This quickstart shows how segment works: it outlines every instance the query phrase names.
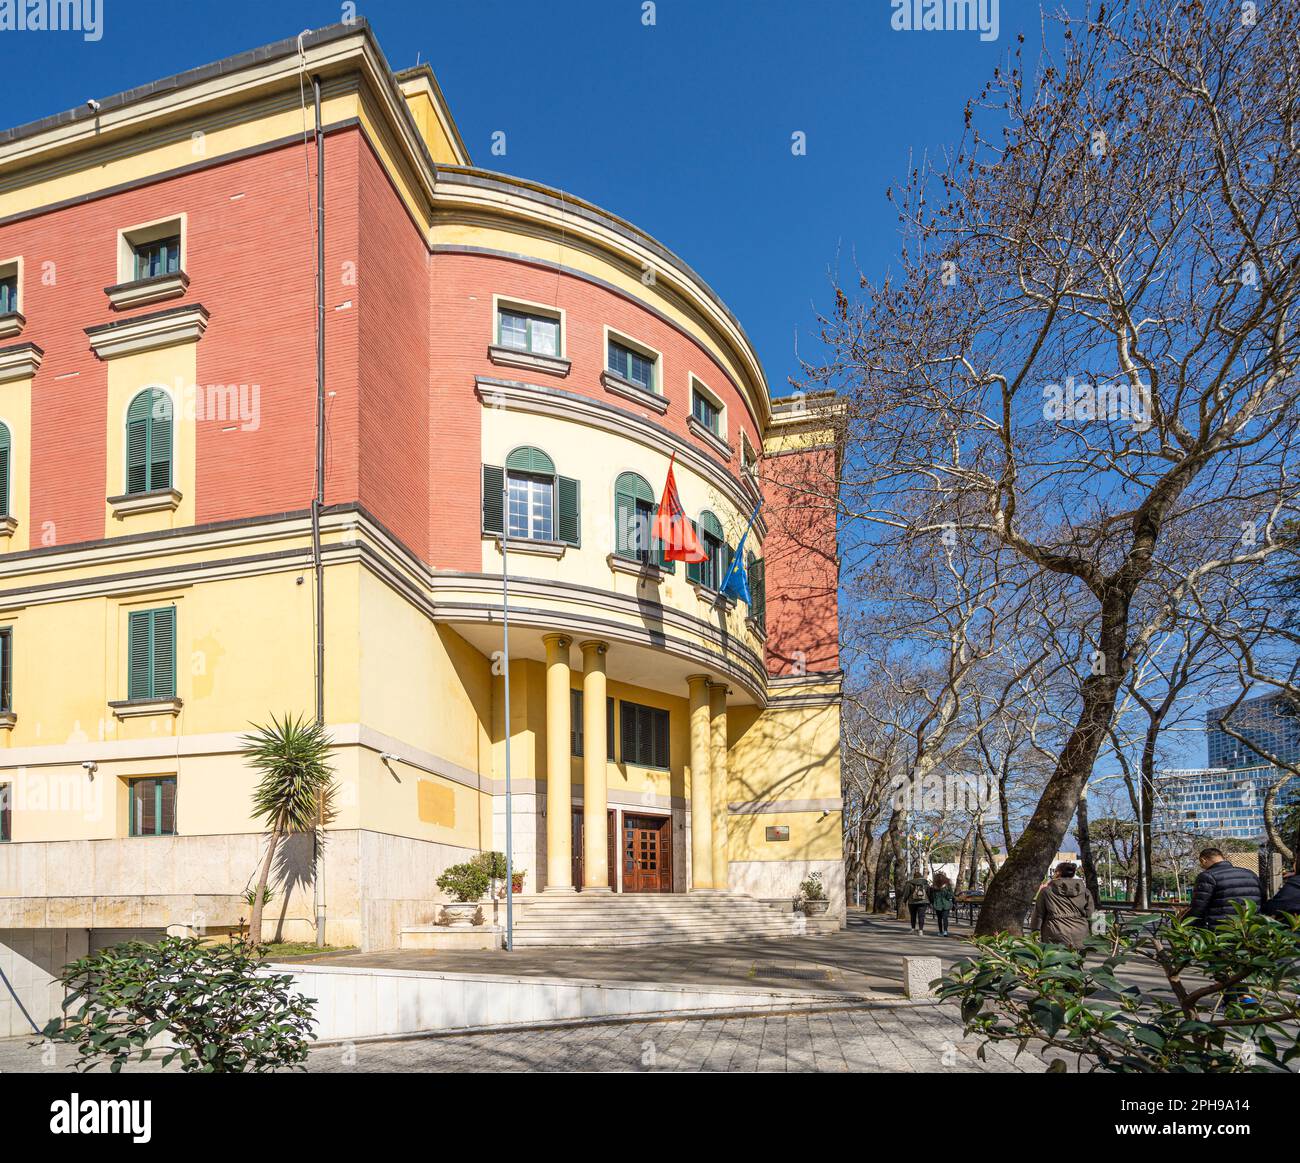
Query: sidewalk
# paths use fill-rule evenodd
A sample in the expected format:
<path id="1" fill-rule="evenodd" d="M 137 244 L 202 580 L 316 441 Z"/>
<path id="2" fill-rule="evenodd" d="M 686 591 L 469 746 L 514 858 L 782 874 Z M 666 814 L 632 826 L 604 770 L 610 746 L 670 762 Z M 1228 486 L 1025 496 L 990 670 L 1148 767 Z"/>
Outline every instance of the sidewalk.
<path id="1" fill-rule="evenodd" d="M 939 956 L 945 969 L 971 951 L 962 936 L 969 934 L 969 925 L 953 926 L 954 936 L 945 940 L 930 930 L 919 936 L 911 934 L 905 922 L 850 911 L 847 929 L 829 935 L 708 944 L 590 949 L 558 948 L 497 951 L 340 953 L 281 962 L 288 965 L 303 962 L 338 966 L 627 982 L 664 982 L 718 986 L 765 986 L 824 994 L 829 992 L 903 1000 L 903 956 Z"/>

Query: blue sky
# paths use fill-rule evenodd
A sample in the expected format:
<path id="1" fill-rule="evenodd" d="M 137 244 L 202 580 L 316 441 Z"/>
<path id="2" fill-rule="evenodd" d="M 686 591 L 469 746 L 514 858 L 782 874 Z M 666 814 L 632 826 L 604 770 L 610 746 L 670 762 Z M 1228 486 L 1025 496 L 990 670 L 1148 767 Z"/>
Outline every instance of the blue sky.
<path id="1" fill-rule="evenodd" d="M 941 148 L 961 134 L 963 108 L 1023 29 L 1030 44 L 1037 41 L 1038 5 L 1027 0 L 1001 0 L 1000 36 L 987 43 L 975 32 L 894 32 L 889 0 L 658 0 L 653 28 L 642 24 L 642 0 L 362 0 L 356 11 L 372 23 L 393 68 L 431 62 L 476 164 L 543 181 L 594 202 L 650 232 L 697 270 L 735 312 L 759 351 L 775 395 L 797 371 L 796 350 L 815 355 L 815 310 L 828 304 L 829 271 L 837 264 L 851 277 L 856 263 L 873 279 L 884 273 L 897 246 L 894 218 L 883 195 L 908 168 L 909 153 Z M 3 125 L 15 125 L 340 19 L 341 5 L 297 0 L 229 0 L 203 4 L 156 0 L 102 0 L 102 39 L 88 44 L 76 33 L 0 32 L 0 56 L 6 72 Z M 492 133 L 506 133 L 506 157 L 491 156 Z M 807 156 L 792 155 L 791 134 L 806 133 Z"/>

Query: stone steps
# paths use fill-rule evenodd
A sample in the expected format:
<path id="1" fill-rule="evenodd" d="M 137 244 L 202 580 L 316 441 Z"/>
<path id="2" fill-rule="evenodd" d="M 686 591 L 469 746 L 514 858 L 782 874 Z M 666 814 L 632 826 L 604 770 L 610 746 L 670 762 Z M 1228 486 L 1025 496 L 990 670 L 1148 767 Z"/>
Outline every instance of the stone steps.
<path id="1" fill-rule="evenodd" d="M 727 893 L 700 895 L 666 894 L 570 894 L 539 895 L 521 906 L 515 925 L 514 940 L 515 948 L 554 946 L 595 947 L 718 942 L 756 938 L 787 938 L 800 933 L 800 918 L 743 895 Z"/>

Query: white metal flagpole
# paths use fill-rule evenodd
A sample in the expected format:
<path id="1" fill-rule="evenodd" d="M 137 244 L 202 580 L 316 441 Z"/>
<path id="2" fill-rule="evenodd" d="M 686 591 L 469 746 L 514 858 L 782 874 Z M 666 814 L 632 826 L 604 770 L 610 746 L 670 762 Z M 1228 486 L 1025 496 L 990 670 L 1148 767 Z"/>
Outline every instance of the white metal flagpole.
<path id="1" fill-rule="evenodd" d="M 513 817 L 511 775 L 510 677 L 509 623 L 508 604 L 508 557 L 509 513 L 508 477 L 503 473 L 502 570 L 503 625 L 504 740 L 505 746 L 506 866 L 506 950 L 513 951 Z"/>

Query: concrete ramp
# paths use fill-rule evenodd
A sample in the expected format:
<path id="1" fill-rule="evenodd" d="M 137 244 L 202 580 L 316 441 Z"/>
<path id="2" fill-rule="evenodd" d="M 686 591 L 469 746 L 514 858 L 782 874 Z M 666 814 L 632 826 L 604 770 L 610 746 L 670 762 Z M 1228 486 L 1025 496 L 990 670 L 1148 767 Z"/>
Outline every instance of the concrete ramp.
<path id="1" fill-rule="evenodd" d="M 607 982 L 585 980 L 321 966 L 298 964 L 269 965 L 273 971 L 293 973 L 297 990 L 316 1001 L 317 1035 L 321 1040 L 347 1040 L 583 1019 L 677 1016 L 698 1012 L 745 1009 L 765 1012 L 827 1004 L 841 1005 L 857 1000 L 853 995 L 689 984 Z"/>

